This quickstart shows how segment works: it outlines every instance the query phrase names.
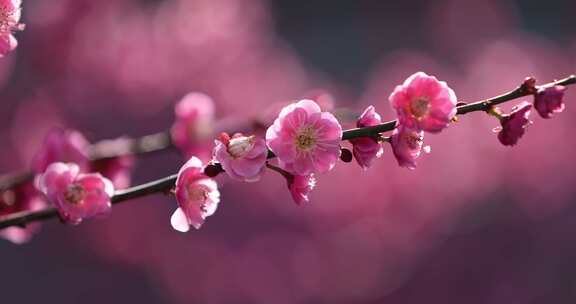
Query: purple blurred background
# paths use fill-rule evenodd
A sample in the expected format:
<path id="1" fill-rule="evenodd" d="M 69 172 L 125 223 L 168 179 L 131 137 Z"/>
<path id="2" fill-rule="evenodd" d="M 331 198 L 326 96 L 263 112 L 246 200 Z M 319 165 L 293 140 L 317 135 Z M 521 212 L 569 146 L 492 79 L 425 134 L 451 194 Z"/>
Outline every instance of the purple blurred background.
<path id="1" fill-rule="evenodd" d="M 140 303 L 572 303 L 576 302 L 576 208 L 574 185 L 576 181 L 576 147 L 573 138 L 576 93 L 567 90 L 567 110 L 549 121 L 533 116 L 534 123 L 516 148 L 502 147 L 491 130 L 498 122 L 482 113 L 469 114 L 441 134 L 426 137 L 433 153 L 421 157 L 417 171 L 398 168 L 389 148 L 372 169 L 364 173 L 354 164 L 341 164 L 326 176 L 321 176 L 310 205 L 298 207 L 292 203 L 282 178 L 269 172 L 260 183 L 250 184 L 222 181 L 222 204 L 201 230 L 182 234 L 172 230 L 168 220 L 176 205 L 173 199 L 157 195 L 115 206 L 109 219 L 88 221 L 77 228 L 48 222 L 29 244 L 18 246 L 0 240 L 0 295 L 2 303 L 30 303 L 38 301 L 69 303 L 135 302 Z M 448 82 L 461 100 L 474 101 L 514 88 L 525 76 L 534 76 L 544 83 L 576 72 L 576 2 L 570 0 L 528 1 L 486 0 L 391 1 L 139 0 L 24 0 L 24 20 L 28 28 L 18 35 L 20 44 L 16 52 L 0 61 L 0 144 L 0 172 L 26 168 L 48 129 L 56 125 L 79 129 L 92 141 L 123 136 L 135 137 L 166 129 L 172 124 L 174 102 L 190 91 L 204 92 L 215 98 L 218 118 L 250 118 L 270 106 L 322 90 L 332 92 L 336 106 L 359 111 L 372 103 L 387 121 L 394 118 L 387 101 L 388 94 L 411 73 L 422 70 Z M 175 152 L 140 158 L 132 182 L 140 183 L 173 173 L 185 160 Z"/>

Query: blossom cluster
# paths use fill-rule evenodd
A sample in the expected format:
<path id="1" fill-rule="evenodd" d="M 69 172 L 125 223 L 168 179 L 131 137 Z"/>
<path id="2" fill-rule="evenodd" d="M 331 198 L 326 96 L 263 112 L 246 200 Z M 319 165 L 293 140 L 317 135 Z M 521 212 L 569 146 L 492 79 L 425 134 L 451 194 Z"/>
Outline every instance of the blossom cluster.
<path id="1" fill-rule="evenodd" d="M 299 205 L 309 202 L 309 194 L 315 188 L 317 177 L 334 169 L 339 160 L 349 162 L 354 158 L 362 170 L 367 170 L 384 152 L 384 143 L 389 143 L 399 166 L 416 169 L 416 161 L 422 153 L 431 151 L 423 143 L 424 133 L 439 133 L 456 120 L 458 101 L 454 92 L 446 83 L 420 71 L 409 77 L 393 91 L 388 100 L 397 117 L 395 126 L 388 138 L 378 129 L 349 139 L 353 152 L 343 147 L 343 128 L 335 115 L 323 110 L 314 99 L 303 99 L 284 106 L 264 134 L 222 133 L 215 136 L 212 129 L 215 120 L 213 100 L 201 93 L 189 93 L 175 107 L 175 120 L 170 133 L 173 142 L 189 160 L 179 170 L 173 191 L 178 205 L 169 222 L 176 231 L 186 232 L 192 227 L 199 229 L 207 217 L 215 213 L 221 200 L 216 176 L 223 172 L 231 179 L 242 182 L 258 182 L 267 168 L 285 177 L 288 190 L 295 203 Z M 115 189 L 128 187 L 133 160 L 126 155 L 96 160 L 90 158 L 90 144 L 80 132 L 56 128 L 48 132 L 41 148 L 32 161 L 31 168 L 36 176 L 33 185 L 27 183 L 4 192 L 0 202 L 0 215 L 41 208 L 48 203 L 56 207 L 62 221 L 77 225 L 87 218 L 103 216 L 110 212 Z M 560 85 L 536 87 L 534 79 L 528 78 L 520 89 L 534 96 L 534 104 L 524 101 L 513 107 L 510 113 L 504 113 L 497 106 L 491 106 L 485 111 L 499 120 L 500 126 L 495 129 L 499 141 L 506 146 L 516 145 L 531 123 L 529 116 L 533 106 L 542 117 L 547 119 L 564 110 L 563 96 L 566 88 Z M 384 125 L 381 116 L 371 104 L 357 118 L 356 127 L 362 131 Z M 25 242 L 38 226 L 30 226 L 25 228 L 12 228 L 2 231 L 2 236 L 18 243 Z M 204 153 L 212 137 L 212 153 Z"/>

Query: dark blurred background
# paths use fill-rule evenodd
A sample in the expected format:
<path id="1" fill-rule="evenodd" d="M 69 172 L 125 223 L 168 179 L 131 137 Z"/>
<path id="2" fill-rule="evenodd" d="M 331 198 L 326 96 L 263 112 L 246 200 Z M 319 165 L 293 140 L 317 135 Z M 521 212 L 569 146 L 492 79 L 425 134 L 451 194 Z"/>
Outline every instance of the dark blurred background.
<path id="1" fill-rule="evenodd" d="M 320 178 L 310 206 L 295 207 L 289 199 L 283 179 L 270 173 L 258 184 L 240 184 L 222 180 L 222 204 L 201 230 L 182 234 L 171 230 L 168 219 L 176 204 L 170 197 L 154 196 L 117 205 L 109 219 L 88 221 L 77 228 L 48 221 L 30 243 L 21 245 L 0 241 L 0 292 L 3 303 L 57 302 L 62 303 L 136 302 L 141 303 L 471 303 L 574 303 L 576 299 L 576 225 L 574 120 L 576 95 L 568 89 L 567 110 L 550 121 L 533 116 L 534 123 L 516 148 L 502 148 L 490 130 L 498 123 L 486 115 L 473 114 L 441 134 L 425 139 L 434 152 L 422 157 L 416 172 L 398 168 L 388 148 L 376 166 L 364 173 L 357 166 L 340 164 L 336 170 Z M 250 116 L 273 103 L 295 99 L 320 89 L 331 92 L 336 106 L 358 111 L 373 103 L 386 120 L 393 119 L 387 100 L 392 88 L 420 69 L 448 82 L 461 100 L 474 101 L 514 88 L 524 77 L 532 75 L 544 83 L 576 72 L 576 1 L 538 1 L 486 0 L 393 1 L 127 0 L 24 0 L 23 20 L 28 29 L 17 34 L 20 44 L 16 51 L 0 61 L 0 169 L 4 172 L 26 168 L 48 129 L 55 125 L 79 129 L 92 141 L 127 135 L 137 137 L 170 127 L 174 103 L 189 91 L 202 91 L 215 98 L 219 118 Z M 175 172 L 185 160 L 175 152 L 139 158 L 132 183 L 143 182 Z"/>

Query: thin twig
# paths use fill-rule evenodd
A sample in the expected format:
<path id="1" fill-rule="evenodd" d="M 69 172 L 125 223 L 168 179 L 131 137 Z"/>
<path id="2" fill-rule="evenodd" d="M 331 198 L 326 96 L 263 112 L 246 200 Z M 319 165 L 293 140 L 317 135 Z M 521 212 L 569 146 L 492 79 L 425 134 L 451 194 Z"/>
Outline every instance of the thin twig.
<path id="1" fill-rule="evenodd" d="M 176 180 L 177 175 L 173 175 L 127 189 L 116 191 L 111 200 L 113 204 L 157 193 L 167 193 L 173 188 Z M 463 104 L 457 107 L 457 114 L 461 115 L 477 111 L 487 111 L 493 106 L 525 96 L 533 94 L 534 90 L 528 90 L 524 84 L 517 88 L 504 94 L 488 99 L 471 103 Z M 12 226 L 24 226 L 29 223 L 58 217 L 57 209 L 51 208 L 38 211 L 25 211 L 8 215 L 0 218 L 0 229 Z M 350 129 L 343 132 L 342 140 L 348 140 L 360 137 L 371 137 L 387 131 L 391 131 L 396 127 L 397 121 L 395 120 L 373 126 L 361 128 Z M 576 76 L 572 75 L 566 78 L 540 86 L 545 87 L 557 85 L 562 85 L 564 86 L 576 84 Z M 275 157 L 273 153 L 269 151 L 269 158 Z M 218 163 L 211 165 L 216 168 L 221 167 Z"/>

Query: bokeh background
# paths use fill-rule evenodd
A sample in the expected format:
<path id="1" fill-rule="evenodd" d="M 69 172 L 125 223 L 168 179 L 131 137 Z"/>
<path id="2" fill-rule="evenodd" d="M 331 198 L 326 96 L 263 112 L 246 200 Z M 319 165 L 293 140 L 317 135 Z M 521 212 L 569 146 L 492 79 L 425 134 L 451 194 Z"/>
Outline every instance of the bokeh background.
<path id="1" fill-rule="evenodd" d="M 176 204 L 170 197 L 152 196 L 115 206 L 110 218 L 88 221 L 76 228 L 48 221 L 30 243 L 19 246 L 0 239 L 0 295 L 2 303 L 360 303 L 574 303 L 576 299 L 576 167 L 574 135 L 576 93 L 567 92 L 567 111 L 548 121 L 532 115 L 534 123 L 516 148 L 502 147 L 491 130 L 498 122 L 478 112 L 467 116 L 439 135 L 426 136 L 433 153 L 421 157 L 417 171 L 398 168 L 389 148 L 371 170 L 363 172 L 354 164 L 342 164 L 320 179 L 308 206 L 293 205 L 281 177 L 269 172 L 259 184 L 232 183 L 221 177 L 222 204 L 201 230 L 182 234 L 172 230 L 168 220 Z M 386 99 L 394 87 L 418 69 L 435 75 L 454 88 L 460 100 L 471 101 L 503 93 L 531 74 L 544 83 L 576 72 L 576 2 L 569 0 L 400 1 L 192 0 L 24 0 L 26 31 L 17 34 L 20 44 L 16 52 L 0 61 L 0 172 L 27 168 L 46 131 L 56 125 L 79 129 L 92 141 L 125 136 L 135 137 L 167 129 L 173 121 L 173 106 L 186 92 L 201 91 L 215 98 L 218 118 L 248 119 L 274 104 L 321 92 L 330 92 L 335 106 L 358 111 L 372 103 L 386 120 L 394 118 Z M 178 153 L 171 152 L 139 158 L 132 182 L 139 183 L 174 173 L 185 160 Z"/>

